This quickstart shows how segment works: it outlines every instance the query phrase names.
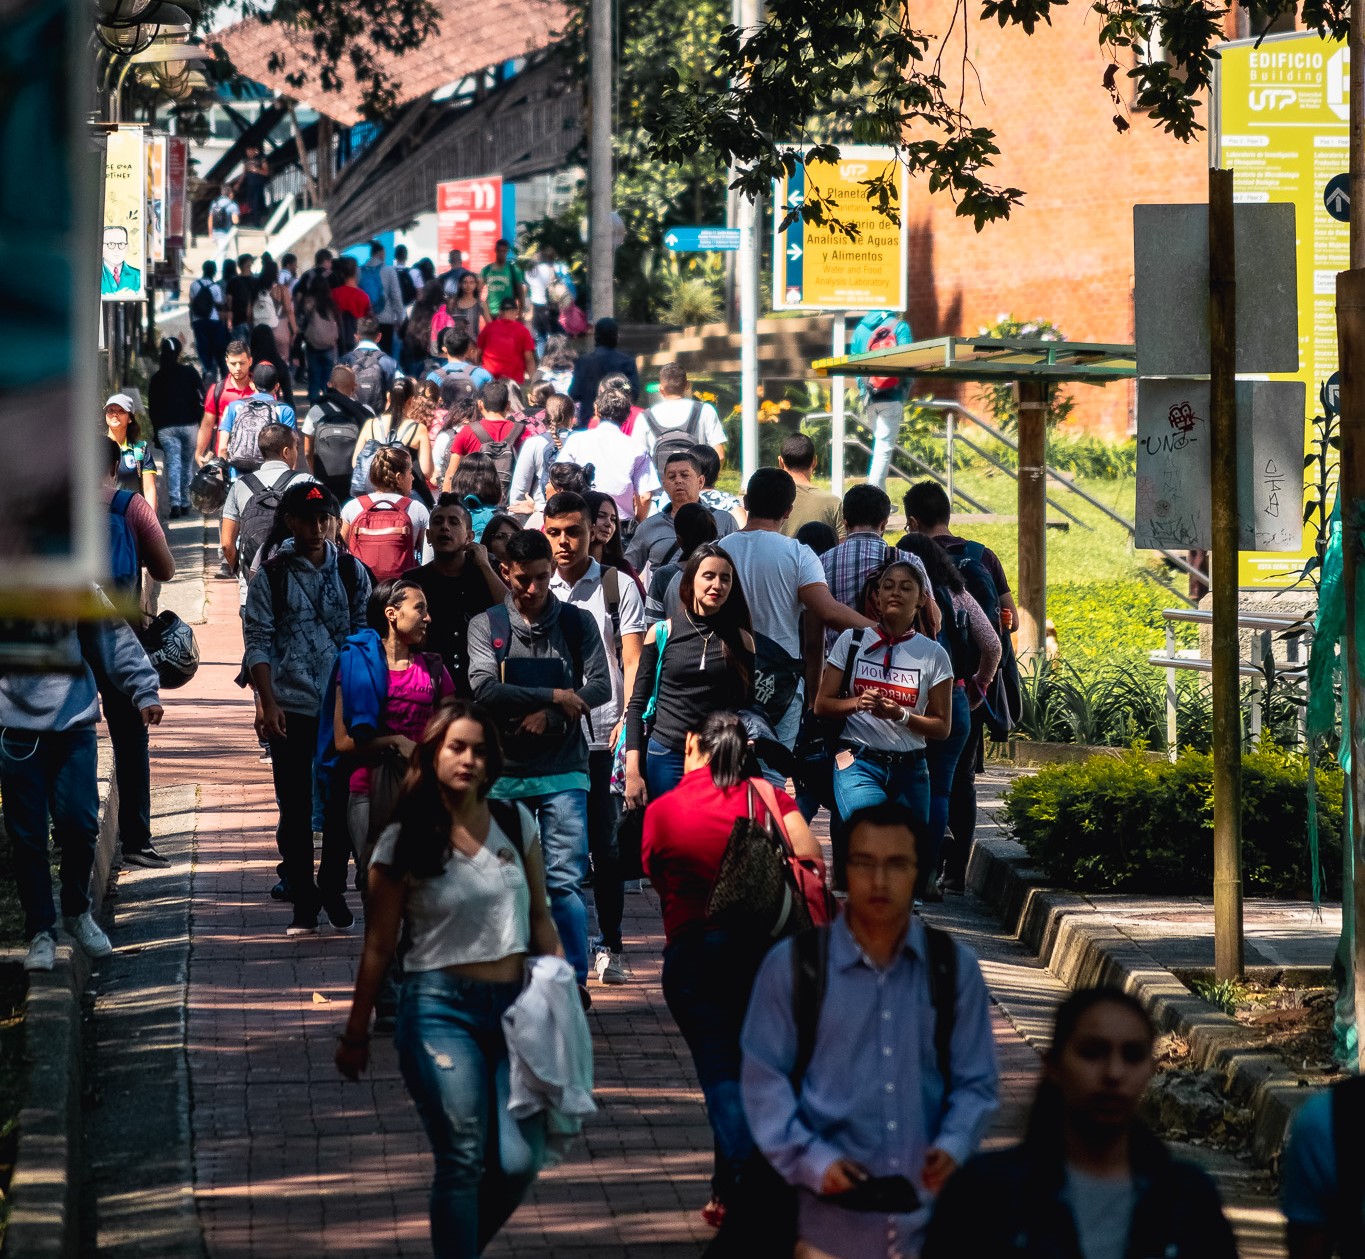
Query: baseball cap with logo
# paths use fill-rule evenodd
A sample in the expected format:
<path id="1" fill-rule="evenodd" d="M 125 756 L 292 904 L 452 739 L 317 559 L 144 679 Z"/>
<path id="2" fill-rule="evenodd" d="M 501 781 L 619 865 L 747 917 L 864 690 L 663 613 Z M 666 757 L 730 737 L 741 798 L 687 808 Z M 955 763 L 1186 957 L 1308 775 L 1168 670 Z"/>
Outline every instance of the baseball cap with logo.
<path id="1" fill-rule="evenodd" d="M 286 515 L 298 516 L 313 515 L 324 515 L 339 516 L 340 506 L 336 497 L 327 487 L 315 481 L 297 482 L 287 488 L 281 499 L 280 508 Z"/>

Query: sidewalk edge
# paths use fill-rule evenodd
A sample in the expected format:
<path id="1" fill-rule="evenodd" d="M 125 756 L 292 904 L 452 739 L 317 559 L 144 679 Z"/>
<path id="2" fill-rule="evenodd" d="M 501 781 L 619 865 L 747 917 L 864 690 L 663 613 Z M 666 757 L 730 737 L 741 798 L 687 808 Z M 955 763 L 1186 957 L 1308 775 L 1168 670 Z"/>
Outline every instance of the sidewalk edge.
<path id="1" fill-rule="evenodd" d="M 1041 962 L 1070 988 L 1109 984 L 1124 989 L 1143 1003 L 1160 1029 L 1176 1033 L 1189 1043 L 1191 1064 L 1197 1069 L 1218 1071 L 1227 1096 L 1253 1112 L 1252 1150 L 1259 1163 L 1270 1164 L 1279 1157 L 1294 1111 L 1314 1092 L 1271 1051 L 1256 1045 L 1243 1026 L 1199 998 L 1139 945 L 1103 918 L 1099 910 L 1082 896 L 1053 888 L 1013 841 L 978 837 L 973 844 L 967 875 L 967 889 L 980 898 Z"/>

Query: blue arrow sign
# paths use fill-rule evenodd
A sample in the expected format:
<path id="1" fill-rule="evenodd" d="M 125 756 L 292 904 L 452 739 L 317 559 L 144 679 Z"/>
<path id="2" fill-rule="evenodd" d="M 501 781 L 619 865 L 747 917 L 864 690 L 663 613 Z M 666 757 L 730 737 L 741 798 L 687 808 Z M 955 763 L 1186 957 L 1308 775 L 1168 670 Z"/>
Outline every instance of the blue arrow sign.
<path id="1" fill-rule="evenodd" d="M 1350 218 L 1350 191 L 1348 174 L 1343 173 L 1335 176 L 1327 182 L 1324 192 L 1324 204 L 1330 216 L 1339 221 L 1348 222 Z"/>
<path id="2" fill-rule="evenodd" d="M 663 240 L 668 249 L 681 252 L 736 251 L 740 248 L 741 232 L 736 228 L 688 226 L 668 228 Z"/>

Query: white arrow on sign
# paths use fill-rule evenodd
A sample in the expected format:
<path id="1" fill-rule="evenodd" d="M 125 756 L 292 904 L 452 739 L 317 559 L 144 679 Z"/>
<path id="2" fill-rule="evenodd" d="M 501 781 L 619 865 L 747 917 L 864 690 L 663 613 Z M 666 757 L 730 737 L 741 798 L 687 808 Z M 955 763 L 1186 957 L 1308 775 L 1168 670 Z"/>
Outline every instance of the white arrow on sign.
<path id="1" fill-rule="evenodd" d="M 1350 195 L 1346 189 L 1339 187 L 1332 190 L 1326 199 L 1327 208 L 1335 213 L 1349 212 L 1350 206 Z"/>
<path id="2" fill-rule="evenodd" d="M 804 200 L 804 194 L 799 191 L 795 191 L 790 194 L 789 201 L 791 205 L 796 206 L 803 204 Z"/>
<path id="3" fill-rule="evenodd" d="M 665 238 L 665 244 L 670 247 L 676 246 L 678 242 L 678 237 L 674 233 L 669 233 Z"/>
<path id="4" fill-rule="evenodd" d="M 796 243 L 789 246 L 787 253 L 789 260 L 795 261 L 803 256 L 803 251 Z"/>

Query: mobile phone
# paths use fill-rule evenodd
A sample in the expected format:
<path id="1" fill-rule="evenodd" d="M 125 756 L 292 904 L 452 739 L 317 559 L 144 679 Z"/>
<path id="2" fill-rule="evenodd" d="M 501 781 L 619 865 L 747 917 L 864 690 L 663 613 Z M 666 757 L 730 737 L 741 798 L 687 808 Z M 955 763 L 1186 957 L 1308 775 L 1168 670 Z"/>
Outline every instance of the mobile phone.
<path id="1" fill-rule="evenodd" d="M 836 1195 L 825 1195 L 824 1200 L 849 1210 L 890 1214 L 907 1214 L 918 1210 L 921 1205 L 920 1195 L 912 1182 L 902 1175 L 870 1177 L 856 1182 L 850 1190 Z"/>

